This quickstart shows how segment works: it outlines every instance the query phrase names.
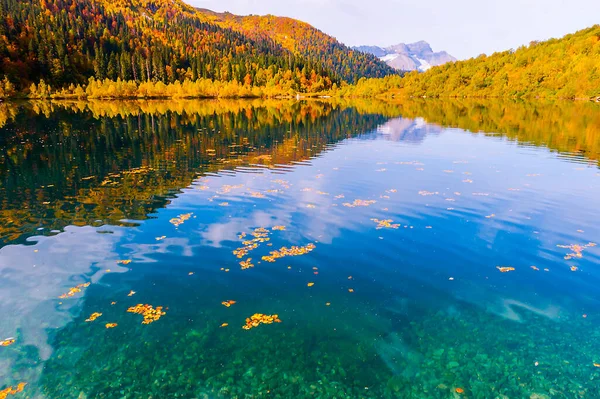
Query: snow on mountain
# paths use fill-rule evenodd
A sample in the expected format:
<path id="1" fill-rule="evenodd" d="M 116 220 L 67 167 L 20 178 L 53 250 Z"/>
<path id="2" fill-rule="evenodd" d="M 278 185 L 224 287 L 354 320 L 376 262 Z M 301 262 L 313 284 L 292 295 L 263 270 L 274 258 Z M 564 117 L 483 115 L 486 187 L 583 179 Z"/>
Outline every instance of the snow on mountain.
<path id="1" fill-rule="evenodd" d="M 355 50 L 372 54 L 378 57 L 389 65 L 398 70 L 407 71 L 419 70 L 420 71 L 425 71 L 429 69 L 433 66 L 437 66 L 449 62 L 453 62 L 457 59 L 444 51 L 434 53 L 428 42 L 420 41 L 415 43 L 407 44 L 402 43 L 384 48 L 376 46 L 364 46 L 354 47 Z"/>

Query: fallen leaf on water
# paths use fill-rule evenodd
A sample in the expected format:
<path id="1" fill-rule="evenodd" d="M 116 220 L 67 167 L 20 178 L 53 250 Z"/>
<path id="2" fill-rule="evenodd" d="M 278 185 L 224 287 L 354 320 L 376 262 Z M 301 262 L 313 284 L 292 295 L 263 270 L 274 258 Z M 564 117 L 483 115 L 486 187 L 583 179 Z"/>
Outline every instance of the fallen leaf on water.
<path id="1" fill-rule="evenodd" d="M 99 317 L 102 316 L 102 313 L 95 312 L 91 314 L 89 318 L 84 321 L 88 322 L 91 322 L 95 320 Z"/>
<path id="2" fill-rule="evenodd" d="M 220 327 L 226 327 L 230 324 L 227 323 L 222 323 Z"/>
<path id="3" fill-rule="evenodd" d="M 107 329 L 116 327 L 119 324 L 115 323 L 107 323 L 105 326 Z"/>
<path id="4" fill-rule="evenodd" d="M 462 388 L 456 388 L 455 391 L 459 394 L 460 394 L 464 393 L 464 389 Z"/>
<path id="5" fill-rule="evenodd" d="M 189 272 L 188 275 L 190 275 L 190 276 L 194 274 L 194 272 Z"/>
<path id="6" fill-rule="evenodd" d="M 354 289 L 351 288 L 347 290 L 351 293 L 354 292 Z"/>
<path id="7" fill-rule="evenodd" d="M 531 270 L 532 269 L 536 271 L 539 271 L 539 268 L 535 266 L 531 266 Z"/>
<path id="8" fill-rule="evenodd" d="M 314 285 L 315 283 L 314 282 L 310 282 L 306 285 L 309 287 L 315 286 Z"/>
<path id="9" fill-rule="evenodd" d="M 570 270 L 574 272 L 578 270 L 578 267 L 574 266 L 570 266 Z"/>
<path id="10" fill-rule="evenodd" d="M 158 241 L 164 240 L 166 237 L 167 236 L 161 236 L 154 238 Z"/>
<path id="11" fill-rule="evenodd" d="M 329 302 L 328 302 L 324 305 L 329 306 L 332 304 Z"/>
<path id="12" fill-rule="evenodd" d="M 188 214 L 183 214 L 179 215 L 175 218 L 170 219 L 169 222 L 175 226 L 176 227 L 180 226 L 182 224 L 186 221 L 190 219 L 192 215 L 192 213 L 186 213 Z"/>
<path id="13" fill-rule="evenodd" d="M 286 229 L 286 227 L 282 225 L 276 225 L 278 226 L 274 226 L 273 225 L 272 230 L 277 231 L 282 231 Z"/>
<path id="14" fill-rule="evenodd" d="M 131 263 L 133 261 L 129 259 L 125 260 L 119 260 L 118 259 L 117 264 L 121 264 L 126 265 Z"/>
<path id="15" fill-rule="evenodd" d="M 237 302 L 233 300 L 229 300 L 221 302 L 222 305 L 228 307 L 229 307 Z"/>
<path id="16" fill-rule="evenodd" d="M 127 297 L 128 296 L 130 297 L 136 294 L 136 292 L 132 290 L 128 293 Z"/>
<path id="17" fill-rule="evenodd" d="M 15 338 L 9 337 L 11 338 L 7 338 L 1 341 L 0 342 L 0 346 L 1 346 L 5 347 L 14 344 L 16 340 Z"/>
<path id="18" fill-rule="evenodd" d="M 500 272 L 504 273 L 512 271 L 516 270 L 515 269 L 514 267 L 505 267 L 497 266 L 497 268 Z"/>

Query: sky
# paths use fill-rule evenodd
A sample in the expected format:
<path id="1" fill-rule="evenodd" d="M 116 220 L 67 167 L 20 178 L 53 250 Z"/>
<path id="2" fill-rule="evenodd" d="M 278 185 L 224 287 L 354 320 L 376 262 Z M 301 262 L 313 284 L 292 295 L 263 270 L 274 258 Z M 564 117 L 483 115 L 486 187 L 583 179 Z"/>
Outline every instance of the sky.
<path id="1" fill-rule="evenodd" d="M 459 59 L 464 59 L 518 47 L 534 40 L 543 40 L 564 35 L 599 23 L 600 0 L 423 0 L 183 0 L 192 5 L 220 12 L 227 11 L 240 15 L 255 14 L 272 14 L 300 19 L 335 37 L 347 45 L 370 45 L 387 46 L 403 42 L 407 43 L 424 40 L 430 43 L 434 51 L 445 50 Z"/>

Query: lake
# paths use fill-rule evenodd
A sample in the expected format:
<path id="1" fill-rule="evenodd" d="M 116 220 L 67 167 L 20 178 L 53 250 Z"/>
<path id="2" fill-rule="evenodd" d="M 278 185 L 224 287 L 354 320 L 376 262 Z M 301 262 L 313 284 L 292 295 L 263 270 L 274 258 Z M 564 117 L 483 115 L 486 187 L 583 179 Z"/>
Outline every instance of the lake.
<path id="1" fill-rule="evenodd" d="M 0 388 L 7 398 L 563 398 L 599 398 L 600 380 L 600 218 L 600 104 L 577 102 L 536 102 L 421 99 L 395 103 L 325 100 L 78 102 L 0 103 Z"/>

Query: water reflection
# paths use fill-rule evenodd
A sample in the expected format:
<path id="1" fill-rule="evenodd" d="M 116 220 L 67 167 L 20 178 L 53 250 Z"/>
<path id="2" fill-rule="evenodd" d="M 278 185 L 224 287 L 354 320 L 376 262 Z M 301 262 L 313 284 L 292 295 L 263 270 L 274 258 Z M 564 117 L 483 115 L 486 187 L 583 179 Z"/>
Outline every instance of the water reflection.
<path id="1" fill-rule="evenodd" d="M 575 162 L 595 160 L 597 109 L 583 103 L 539 104 L 420 101 L 403 103 L 193 101 L 172 104 L 162 102 L 100 103 L 36 103 L 19 105 L 18 112 L 7 111 L 6 123 L 0 134 L 1 219 L 0 280 L 2 290 L 0 339 L 13 336 L 18 340 L 0 352 L 1 384 L 28 382 L 28 397 L 240 397 L 244 395 L 292 397 L 443 398 L 459 396 L 458 387 L 469 397 L 594 397 L 598 343 L 588 335 L 599 327 L 597 287 L 600 277 L 597 270 L 600 230 L 595 214 L 600 179 L 595 163 L 586 168 Z M 139 303 L 163 308 L 166 314 L 149 326 L 126 310 Z M 277 315 L 281 323 L 262 324 L 246 332 L 244 320 L 254 314 Z M 83 283 L 91 285 L 69 298 L 58 296 Z M 240 259 L 233 251 L 256 244 Z M 261 240 L 248 242 L 258 230 Z M 561 160 L 547 148 L 563 153 Z"/>

